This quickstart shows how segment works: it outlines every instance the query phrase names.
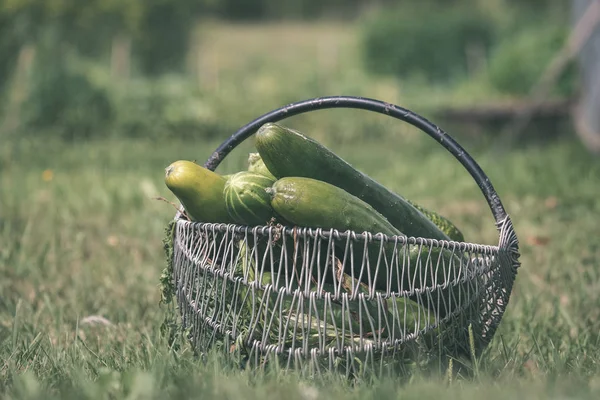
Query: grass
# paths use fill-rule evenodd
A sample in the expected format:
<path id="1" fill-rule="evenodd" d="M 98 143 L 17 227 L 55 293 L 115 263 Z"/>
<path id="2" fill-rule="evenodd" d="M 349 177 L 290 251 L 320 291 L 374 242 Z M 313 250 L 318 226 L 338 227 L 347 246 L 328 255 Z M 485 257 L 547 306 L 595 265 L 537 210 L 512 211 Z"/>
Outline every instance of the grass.
<path id="1" fill-rule="evenodd" d="M 571 137 L 550 138 L 500 152 L 486 139 L 466 136 L 450 129 L 490 177 L 514 223 L 520 242 L 522 266 L 506 313 L 496 337 L 479 362 L 479 373 L 470 378 L 454 376 L 450 383 L 442 371 L 432 376 L 414 376 L 408 383 L 389 378 L 354 386 L 327 378 L 322 381 L 301 380 L 292 374 L 272 376 L 239 371 L 218 360 L 202 364 L 185 342 L 177 341 L 173 347 L 160 327 L 173 310 L 160 305 L 159 278 L 165 263 L 162 242 L 165 227 L 175 214 L 171 205 L 154 199 L 157 195 L 176 201 L 163 184 L 163 168 L 176 159 L 205 160 L 225 137 L 215 141 L 165 139 L 161 140 L 105 138 L 79 143 L 57 141 L 42 136 L 32 139 L 3 136 L 0 159 L 0 393 L 7 398 L 105 399 L 110 398 L 287 398 L 292 399 L 427 398 L 597 398 L 600 391 L 600 245 L 596 242 L 600 234 L 600 161 L 590 155 Z M 423 111 L 418 105 L 437 101 L 448 93 L 422 92 L 364 75 L 356 60 L 353 31 L 340 26 L 288 27 L 275 26 L 212 26 L 200 47 L 205 55 L 198 81 L 220 120 L 235 126 L 287 102 L 324 95 L 339 94 L 365 95 Z M 401 123 L 361 111 L 333 110 L 288 119 L 286 123 L 324 142 L 344 158 L 385 185 L 424 206 L 439 211 L 459 225 L 470 243 L 497 244 L 498 239 L 491 213 L 472 178 L 440 146 Z M 253 145 L 248 141 L 232 152 L 217 171 L 227 173 L 245 168 L 245 158 Z M 482 89 L 468 86 L 464 99 L 480 99 Z"/>
<path id="2" fill-rule="evenodd" d="M 162 183 L 163 167 L 179 158 L 204 160 L 219 142 L 182 142 L 156 143 L 148 141 L 107 140 L 76 144 L 48 141 L 11 142 L 0 158 L 0 243 L 0 391 L 12 398 L 84 398 L 159 398 L 179 396 L 229 398 L 399 398 L 465 398 L 514 396 L 532 398 L 591 398 L 600 391 L 600 297 L 598 289 L 599 227 L 593 215 L 599 215 L 600 163 L 569 138 L 524 149 L 519 147 L 501 155 L 473 141 L 464 144 L 491 178 L 515 224 L 521 243 L 522 265 L 506 316 L 493 342 L 480 361 L 481 373 L 470 379 L 455 377 L 450 385 L 443 376 L 417 376 L 406 384 L 388 378 L 355 387 L 339 382 L 300 381 L 292 375 L 257 376 L 217 362 L 202 364 L 184 342 L 171 349 L 160 327 L 170 310 L 159 306 L 158 282 L 164 263 L 161 240 L 166 223 L 174 216 L 173 207 L 152 197 L 163 196 L 175 201 Z M 489 244 L 498 243 L 493 220 L 475 183 L 459 164 L 425 136 L 399 130 L 382 145 L 374 140 L 332 146 L 339 154 L 386 185 L 412 199 L 443 212 L 461 226 L 468 241 Z M 252 148 L 250 141 L 234 151 L 218 169 L 224 173 L 243 168 L 245 155 Z"/>

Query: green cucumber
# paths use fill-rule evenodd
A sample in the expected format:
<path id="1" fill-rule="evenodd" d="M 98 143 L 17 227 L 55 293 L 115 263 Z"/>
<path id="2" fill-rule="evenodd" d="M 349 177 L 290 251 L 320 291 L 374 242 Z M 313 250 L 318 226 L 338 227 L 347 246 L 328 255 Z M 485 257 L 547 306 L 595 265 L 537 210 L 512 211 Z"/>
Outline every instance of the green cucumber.
<path id="1" fill-rule="evenodd" d="M 268 169 L 276 178 L 291 177 L 302 177 L 311 178 L 326 182 L 339 187 L 367 203 L 384 216 L 393 226 L 409 236 L 428 238 L 449 241 L 449 237 L 417 209 L 402 197 L 393 192 L 358 170 L 321 144 L 297 131 L 272 123 L 266 123 L 257 131 L 255 145 L 261 157 Z"/>
<path id="2" fill-rule="evenodd" d="M 406 200 L 411 204 L 420 211 L 429 219 L 443 232 L 448 236 L 451 240 L 459 242 L 464 242 L 464 237 L 461 231 L 449 220 L 443 216 L 433 211 L 427 209 L 409 200 Z"/>
<path id="3" fill-rule="evenodd" d="M 261 157 L 259 153 L 250 153 L 248 159 L 248 171 L 258 173 L 274 179 L 276 179 L 274 175 L 269 171 Z"/>
<path id="4" fill-rule="evenodd" d="M 276 181 L 268 191 L 272 194 L 271 203 L 273 209 L 287 220 L 295 224 L 307 227 L 330 229 L 331 228 L 343 231 L 349 229 L 360 233 L 364 232 L 379 233 L 392 236 L 403 234 L 387 221 L 384 217 L 368 204 L 338 187 L 325 182 L 314 179 L 301 177 L 286 177 Z"/>
<path id="5" fill-rule="evenodd" d="M 265 190 L 275 182 L 275 178 L 270 178 L 264 175 L 253 172 L 245 171 L 240 171 L 232 175 L 227 181 L 224 187 L 225 204 L 228 212 L 232 219 L 239 224 L 250 226 L 264 225 L 268 225 L 272 218 L 276 217 L 275 213 L 270 203 L 270 196 Z"/>
<path id="6" fill-rule="evenodd" d="M 272 197 L 271 204 L 274 210 L 286 220 L 299 226 L 327 229 L 335 229 L 342 232 L 349 230 L 359 233 L 368 232 L 373 234 L 382 233 L 388 236 L 405 236 L 370 205 L 342 189 L 326 182 L 304 177 L 286 177 L 276 181 L 269 191 Z M 384 245 L 384 251 L 389 263 L 395 251 L 399 257 L 409 256 L 411 271 L 403 272 L 401 280 L 394 269 L 393 276 L 388 277 L 388 271 L 383 264 L 375 271 L 379 255 L 380 243 L 374 241 L 368 246 L 370 270 L 363 270 L 362 281 L 369 284 L 375 281 L 375 290 L 399 292 L 415 285 L 419 287 L 433 285 L 435 272 L 419 268 L 414 270 L 419 260 L 423 261 L 432 256 L 434 267 L 439 259 L 446 265 L 453 262 L 457 266 L 461 259 L 448 250 L 436 247 L 430 248 L 426 246 L 408 245 L 406 256 L 402 250 L 395 250 L 393 241 Z M 364 252 L 363 246 L 356 242 L 353 247 L 354 271 L 348 259 L 343 271 L 353 276 L 359 276 Z M 431 293 L 431 299 L 425 297 L 421 300 L 433 311 L 438 311 L 438 302 L 442 301 L 439 296 L 449 296 L 448 290 L 437 290 Z M 437 283 L 443 282 L 445 271 L 441 267 L 437 272 Z M 402 259 L 397 261 L 401 269 L 403 263 Z M 392 285 L 388 289 L 388 278 Z M 344 249 L 337 247 L 343 254 Z M 446 316 L 442 311 L 440 317 Z M 452 291 L 459 289 L 457 285 Z"/>

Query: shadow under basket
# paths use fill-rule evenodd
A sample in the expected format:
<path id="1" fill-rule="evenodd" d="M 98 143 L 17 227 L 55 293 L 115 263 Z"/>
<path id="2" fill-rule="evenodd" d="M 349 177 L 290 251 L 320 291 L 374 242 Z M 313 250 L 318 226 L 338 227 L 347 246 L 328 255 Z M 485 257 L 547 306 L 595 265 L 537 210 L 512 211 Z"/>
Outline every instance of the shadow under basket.
<path id="1" fill-rule="evenodd" d="M 518 241 L 512 223 L 488 178 L 468 153 L 445 132 L 422 117 L 404 108 L 372 99 L 338 96 L 300 101 L 267 113 L 241 128 L 220 146 L 204 165 L 213 171 L 229 152 L 265 124 L 310 111 L 331 108 L 355 108 L 384 114 L 411 124 L 428 134 L 455 156 L 477 182 L 491 209 L 499 234 L 498 246 L 369 233 L 280 226 L 253 227 L 187 221 L 178 213 L 169 232 L 171 279 L 181 319 L 181 325 L 198 353 L 206 353 L 215 348 L 253 368 L 271 367 L 300 369 L 312 373 L 336 372 L 349 376 L 411 368 L 441 356 L 461 359 L 479 355 L 491 341 L 507 306 L 519 265 Z"/>

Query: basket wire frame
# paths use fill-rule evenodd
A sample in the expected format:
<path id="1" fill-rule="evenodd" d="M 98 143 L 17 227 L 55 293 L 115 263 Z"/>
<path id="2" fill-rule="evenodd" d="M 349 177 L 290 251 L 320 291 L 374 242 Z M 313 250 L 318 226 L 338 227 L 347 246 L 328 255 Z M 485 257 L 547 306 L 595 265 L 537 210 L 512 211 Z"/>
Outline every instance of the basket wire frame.
<path id="1" fill-rule="evenodd" d="M 342 96 L 309 100 L 283 107 L 257 119 L 231 136 L 207 161 L 206 166 L 214 170 L 228 153 L 262 124 L 316 109 L 339 107 L 361 108 L 390 115 L 415 125 L 436 139 L 461 161 L 479 185 L 491 208 L 499 234 L 498 246 L 379 234 L 278 226 L 251 227 L 186 221 L 177 213 L 173 233 L 172 277 L 183 329 L 188 330 L 191 344 L 202 353 L 218 345 L 256 368 L 272 365 L 299 368 L 314 373 L 336 370 L 348 376 L 370 371 L 378 373 L 413 366 L 420 360 L 439 358 L 440 352 L 455 357 L 468 357 L 473 349 L 479 354 L 491 341 L 507 306 L 519 264 L 518 241 L 511 222 L 489 180 L 467 153 L 442 130 L 410 111 L 375 100 Z"/>
<path id="2" fill-rule="evenodd" d="M 363 358 L 370 370 L 387 365 L 387 359 L 413 360 L 427 354 L 434 355 L 441 345 L 452 354 L 469 354 L 468 325 L 473 329 L 482 347 L 499 322 L 500 310 L 508 301 L 507 278 L 511 276 L 510 254 L 500 247 L 443 241 L 305 228 L 259 227 L 250 228 L 233 225 L 195 223 L 179 219 L 176 223 L 174 243 L 174 277 L 177 284 L 176 291 L 185 327 L 192 328 L 191 341 L 199 350 L 208 351 L 216 339 L 232 343 L 239 341 L 257 367 L 274 356 L 288 368 L 309 360 L 312 368 L 345 368 L 347 374 L 354 369 L 356 358 Z"/>

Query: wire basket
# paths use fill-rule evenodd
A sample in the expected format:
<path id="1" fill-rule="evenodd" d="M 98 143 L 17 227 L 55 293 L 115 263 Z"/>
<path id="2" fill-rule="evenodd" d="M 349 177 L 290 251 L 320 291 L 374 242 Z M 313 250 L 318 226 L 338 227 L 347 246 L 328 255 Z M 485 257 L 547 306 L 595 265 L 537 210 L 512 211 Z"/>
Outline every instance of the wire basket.
<path id="1" fill-rule="evenodd" d="M 518 241 L 511 222 L 489 179 L 466 151 L 445 132 L 422 117 L 406 109 L 376 100 L 356 97 L 337 96 L 301 101 L 267 113 L 238 130 L 215 151 L 204 165 L 213 171 L 231 150 L 253 134 L 261 125 L 310 111 L 332 108 L 356 108 L 391 116 L 419 128 L 437 141 L 461 162 L 478 184 L 490 206 L 499 234 L 498 246 L 379 234 L 270 225 L 251 227 L 237 225 L 190 222 L 176 214 L 172 233 L 172 279 L 182 324 L 195 348 L 202 353 L 217 347 L 257 368 L 271 365 L 317 372 L 336 370 L 350 376 L 368 371 L 381 372 L 384 368 L 409 367 L 442 353 L 455 357 L 468 356 L 482 351 L 492 339 L 506 308 L 519 265 Z"/>

